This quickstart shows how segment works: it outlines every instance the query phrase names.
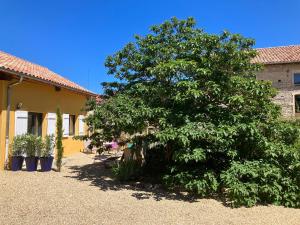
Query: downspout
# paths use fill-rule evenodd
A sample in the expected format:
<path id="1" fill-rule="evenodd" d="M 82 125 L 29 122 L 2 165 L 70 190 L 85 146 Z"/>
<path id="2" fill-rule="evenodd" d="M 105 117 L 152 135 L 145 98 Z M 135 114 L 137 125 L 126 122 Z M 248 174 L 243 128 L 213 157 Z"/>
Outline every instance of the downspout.
<path id="1" fill-rule="evenodd" d="M 9 139 L 10 121 L 10 117 L 11 103 L 11 99 L 12 87 L 13 87 L 22 83 L 23 81 L 23 75 L 21 75 L 19 81 L 14 82 L 8 85 L 7 90 L 7 102 L 6 119 L 6 134 L 5 151 L 5 167 L 7 170 L 8 166 L 8 155 L 9 143 Z"/>

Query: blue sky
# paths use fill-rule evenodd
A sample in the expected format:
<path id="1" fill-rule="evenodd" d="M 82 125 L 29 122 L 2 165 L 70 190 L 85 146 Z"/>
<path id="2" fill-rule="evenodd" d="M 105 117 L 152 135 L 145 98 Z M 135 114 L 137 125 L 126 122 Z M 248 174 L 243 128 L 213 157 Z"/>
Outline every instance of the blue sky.
<path id="1" fill-rule="evenodd" d="M 100 83 L 104 81 L 110 81 L 114 78 L 107 75 L 104 65 L 105 58 L 123 47 L 127 42 L 132 41 L 134 34 L 146 34 L 151 25 L 160 23 L 175 16 L 181 19 L 191 16 L 196 18 L 199 27 L 210 33 L 219 33 L 225 29 L 256 39 L 256 47 L 265 47 L 296 44 L 300 44 L 299 14 L 300 10 L 300 0 L 228 0 L 224 1 L 178 0 L 153 0 L 149 1 L 127 0 L 83 0 L 79 1 L 73 0 L 51 0 L 46 1 L 36 0 L 0 0 L 1 11 L 0 16 L 0 50 L 4 51 L 47 67 L 56 72 L 97 93 L 102 93 Z"/>

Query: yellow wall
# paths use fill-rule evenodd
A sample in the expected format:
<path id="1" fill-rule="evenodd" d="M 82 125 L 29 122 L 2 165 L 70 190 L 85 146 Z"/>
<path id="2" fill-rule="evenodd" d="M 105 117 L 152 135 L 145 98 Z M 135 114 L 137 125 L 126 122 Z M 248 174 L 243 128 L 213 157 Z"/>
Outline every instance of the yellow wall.
<path id="1" fill-rule="evenodd" d="M 5 125 L 6 117 L 6 93 L 7 83 L 3 81 L 0 80 L 0 169 L 2 169 L 4 168 L 5 150 L 5 131 L 6 123 Z"/>
<path id="2" fill-rule="evenodd" d="M 24 111 L 43 113 L 42 135 L 45 136 L 47 131 L 47 121 L 46 119 L 47 113 L 51 112 L 55 113 L 58 106 L 60 108 L 62 113 L 68 113 L 66 114 L 76 115 L 75 130 L 75 135 L 78 135 L 78 128 L 79 126 L 78 115 L 83 115 L 84 113 L 82 110 L 85 105 L 88 96 L 62 88 L 60 91 L 56 91 L 54 87 L 50 85 L 38 82 L 25 80 L 19 85 L 13 87 L 11 101 L 10 124 L 10 144 L 13 139 L 15 132 L 15 113 L 16 107 L 19 103 L 23 103 L 20 110 L 26 110 Z M 6 121 L 6 99 L 7 81 L 0 81 L 0 105 L 1 109 L 0 122 L 0 169 L 3 169 L 5 146 L 5 124 L 2 122 Z M 84 149 L 83 141 L 73 140 L 72 137 L 64 137 L 63 140 L 64 151 L 66 156 Z"/>

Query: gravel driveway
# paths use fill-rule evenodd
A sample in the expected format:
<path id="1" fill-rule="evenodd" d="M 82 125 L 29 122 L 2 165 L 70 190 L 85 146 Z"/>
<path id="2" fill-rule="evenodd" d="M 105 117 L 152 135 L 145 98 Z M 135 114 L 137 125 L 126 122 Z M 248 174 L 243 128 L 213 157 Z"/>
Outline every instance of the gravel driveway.
<path id="1" fill-rule="evenodd" d="M 105 169 L 99 160 L 94 161 L 94 155 L 80 153 L 72 157 L 68 158 L 62 172 L 58 173 L 53 171 L 48 173 L 36 172 L 31 173 L 23 171 L 19 172 L 0 171 L 0 224 L 55 224 L 59 225 L 66 224 L 117 224 L 181 224 L 250 224 L 300 224 L 300 209 L 290 209 L 282 207 L 264 206 L 249 208 L 232 209 L 215 200 L 207 199 L 193 200 L 156 190 L 147 190 L 138 186 L 134 187 L 112 181 L 109 170 Z"/>

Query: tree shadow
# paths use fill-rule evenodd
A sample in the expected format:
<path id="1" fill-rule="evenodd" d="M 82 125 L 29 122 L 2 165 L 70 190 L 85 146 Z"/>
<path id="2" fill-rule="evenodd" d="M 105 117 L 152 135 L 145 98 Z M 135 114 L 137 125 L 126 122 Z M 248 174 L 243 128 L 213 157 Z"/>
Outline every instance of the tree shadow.
<path id="1" fill-rule="evenodd" d="M 105 167 L 105 162 L 109 158 L 111 159 L 117 156 L 106 153 L 108 154 L 96 155 L 94 158 L 94 163 L 84 165 L 80 166 L 66 166 L 70 172 L 65 177 L 78 180 L 84 182 L 89 182 L 91 186 L 97 187 L 102 191 L 116 191 L 129 190 L 134 192 L 130 195 L 138 200 L 154 199 L 155 201 L 160 201 L 165 199 L 170 200 L 175 200 L 189 202 L 197 202 L 201 200 L 198 196 L 184 192 L 176 191 L 171 191 L 164 189 L 161 185 L 143 182 L 144 181 L 132 182 L 121 182 L 115 179 L 114 178 L 111 169 Z M 206 199 L 211 199 L 215 200 L 219 202 L 224 206 L 230 208 L 234 208 L 230 203 L 224 196 L 215 194 L 217 195 L 204 198 Z M 257 206 L 266 206 L 270 204 L 257 204 Z"/>
<path id="2" fill-rule="evenodd" d="M 107 157 L 99 155 L 101 156 L 97 156 L 100 160 L 100 162 L 94 162 L 94 163 L 81 166 L 67 166 L 70 172 L 66 177 L 83 181 L 90 182 L 90 185 L 98 187 L 101 191 L 113 191 L 130 190 L 134 191 L 131 196 L 139 200 L 149 199 L 152 198 L 158 201 L 165 199 L 173 200 L 177 200 L 191 202 L 195 202 L 199 199 L 192 195 L 187 194 L 180 192 L 171 192 L 167 191 L 160 186 L 147 183 L 139 182 L 122 182 L 115 180 L 112 174 L 111 169 L 105 168 L 104 159 Z"/>

